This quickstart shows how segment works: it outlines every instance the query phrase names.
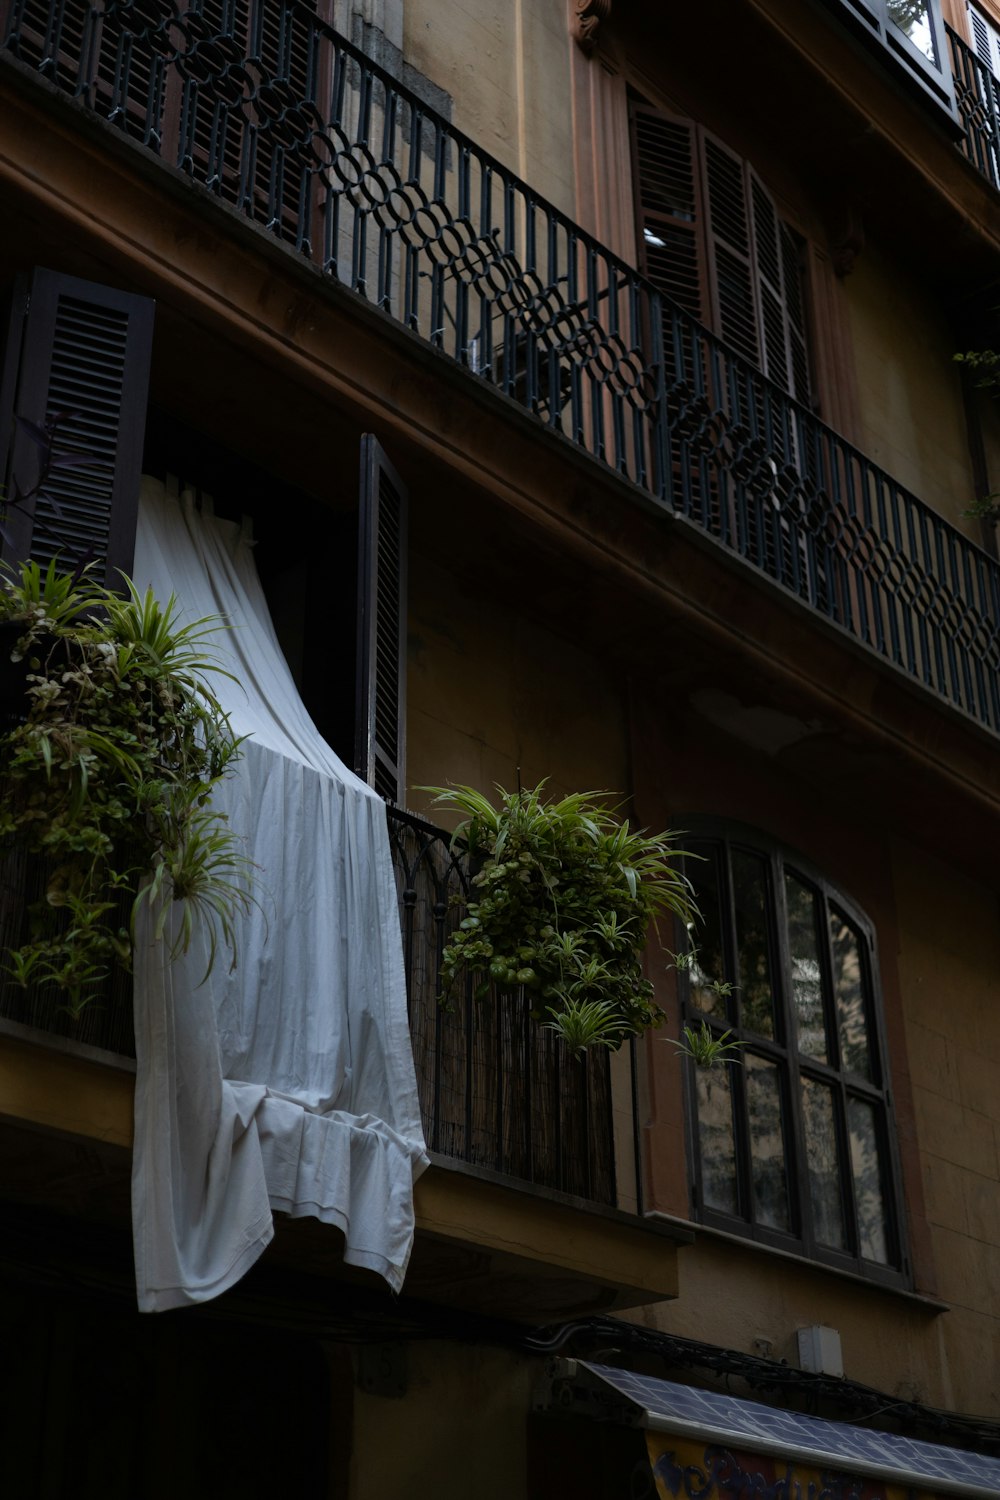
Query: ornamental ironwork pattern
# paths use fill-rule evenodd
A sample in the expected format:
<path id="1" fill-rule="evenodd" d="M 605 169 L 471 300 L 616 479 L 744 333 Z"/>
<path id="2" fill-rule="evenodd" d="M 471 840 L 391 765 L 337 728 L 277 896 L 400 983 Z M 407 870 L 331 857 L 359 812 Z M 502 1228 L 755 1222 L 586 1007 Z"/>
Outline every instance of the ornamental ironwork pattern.
<path id="1" fill-rule="evenodd" d="M 960 148 L 969 161 L 998 188 L 1000 188 L 1000 83 L 990 69 L 951 28 L 946 27 L 950 46 L 955 97 L 964 132 Z"/>
<path id="2" fill-rule="evenodd" d="M 32 0 L 0 0 L 5 52 L 201 185 L 207 193 L 276 237 L 559 433 L 639 486 L 659 505 L 709 532 L 718 542 L 957 708 L 1000 733 L 997 626 L 1000 577 L 994 561 L 770 382 L 325 24 L 296 0 Z M 956 91 L 966 128 L 962 150 L 999 187 L 997 84 L 976 56 L 951 32 Z"/>
<path id="3" fill-rule="evenodd" d="M 448 934 L 461 918 L 471 875 L 467 854 L 452 849 L 448 834 L 411 815 L 390 807 L 388 818 L 400 902 L 411 1036 L 428 1148 L 507 1176 L 611 1206 L 616 1203 L 614 1137 L 609 1062 L 606 1048 L 580 1061 L 571 1059 L 557 1038 L 532 1022 L 521 993 L 474 1001 L 470 984 L 448 1009 L 439 1004 L 441 958 Z"/>

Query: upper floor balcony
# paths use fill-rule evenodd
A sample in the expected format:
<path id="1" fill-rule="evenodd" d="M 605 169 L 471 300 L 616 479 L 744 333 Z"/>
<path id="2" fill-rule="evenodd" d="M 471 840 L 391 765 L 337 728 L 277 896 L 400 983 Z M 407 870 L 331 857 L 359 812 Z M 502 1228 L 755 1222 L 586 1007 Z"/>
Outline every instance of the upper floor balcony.
<path id="1" fill-rule="evenodd" d="M 65 95 L 178 181 L 186 179 L 462 368 L 469 380 L 528 411 L 559 442 L 608 466 L 654 514 L 683 522 L 860 648 L 992 733 L 1000 730 L 1000 573 L 995 560 L 765 375 L 546 201 L 295 0 L 230 10 L 74 0 L 13 0 L 6 7 L 4 62 L 22 83 Z M 966 156 L 996 183 L 996 95 L 989 73 L 953 34 L 950 41 Z"/>

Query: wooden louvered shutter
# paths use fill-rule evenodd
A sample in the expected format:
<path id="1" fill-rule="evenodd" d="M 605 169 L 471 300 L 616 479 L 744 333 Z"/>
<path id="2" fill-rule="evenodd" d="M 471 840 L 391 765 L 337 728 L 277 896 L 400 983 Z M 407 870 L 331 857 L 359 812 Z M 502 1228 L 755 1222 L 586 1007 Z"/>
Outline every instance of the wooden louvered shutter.
<path id="1" fill-rule="evenodd" d="M 770 378 L 803 403 L 809 400 L 808 358 L 806 351 L 805 312 L 799 251 L 794 235 L 780 219 L 774 202 L 753 169 L 747 168 L 751 214 L 753 263 L 760 318 L 761 344 L 761 369 Z"/>
<path id="2" fill-rule="evenodd" d="M 1000 30 L 993 26 L 977 8 L 970 4 L 967 7 L 973 47 L 981 61 L 996 74 L 1000 75 Z"/>
<path id="3" fill-rule="evenodd" d="M 406 656 L 407 608 L 407 492 L 380 445 L 371 434 L 362 438 L 358 560 L 358 626 L 355 771 L 388 801 L 399 804 L 405 802 Z"/>
<path id="4" fill-rule="evenodd" d="M 690 122 L 633 102 L 631 114 L 635 180 L 638 188 L 642 269 L 650 283 L 703 323 L 710 319 L 703 244 L 703 212 L 695 126 Z"/>
<path id="5" fill-rule="evenodd" d="M 6 561 L 31 556 L 44 564 L 62 550 L 74 562 L 86 556 L 102 564 L 94 571 L 114 587 L 132 564 L 149 376 L 154 308 L 152 300 L 42 269 L 19 281 L 14 295 L 0 390 L 0 432 L 3 438 L 3 472 L 9 491 L 15 474 L 24 490 L 30 488 L 37 472 L 37 449 L 13 419 L 16 415 L 40 426 L 61 413 L 56 449 L 84 452 L 94 460 L 86 467 L 55 468 L 28 513 L 14 510 L 7 519 L 10 545 L 4 549 Z"/>
<path id="6" fill-rule="evenodd" d="M 703 133 L 707 231 L 714 324 L 722 339 L 736 351 L 760 368 L 762 360 L 759 306 L 756 292 L 751 233 L 751 221 L 744 164 L 740 158 L 708 134 Z"/>

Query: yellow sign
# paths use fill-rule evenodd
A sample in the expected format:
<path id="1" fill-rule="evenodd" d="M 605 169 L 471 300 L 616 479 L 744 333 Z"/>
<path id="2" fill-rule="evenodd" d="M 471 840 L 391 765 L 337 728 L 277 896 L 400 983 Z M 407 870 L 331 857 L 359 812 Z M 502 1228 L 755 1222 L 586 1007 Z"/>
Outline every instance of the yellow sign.
<path id="1" fill-rule="evenodd" d="M 715 1443 L 701 1443 L 647 1430 L 649 1456 L 661 1500 L 935 1500 L 931 1493 L 851 1474 L 848 1459 L 843 1470 L 813 1468 L 798 1461 L 756 1455 Z"/>

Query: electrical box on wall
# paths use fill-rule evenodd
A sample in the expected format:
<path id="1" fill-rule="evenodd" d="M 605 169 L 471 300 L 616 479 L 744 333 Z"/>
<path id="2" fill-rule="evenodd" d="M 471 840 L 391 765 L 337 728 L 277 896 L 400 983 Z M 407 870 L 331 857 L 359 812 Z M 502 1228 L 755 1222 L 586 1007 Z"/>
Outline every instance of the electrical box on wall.
<path id="1" fill-rule="evenodd" d="M 844 1374 L 841 1340 L 838 1330 L 822 1325 L 814 1325 L 799 1329 L 797 1333 L 799 1364 L 803 1370 L 840 1377 Z"/>

